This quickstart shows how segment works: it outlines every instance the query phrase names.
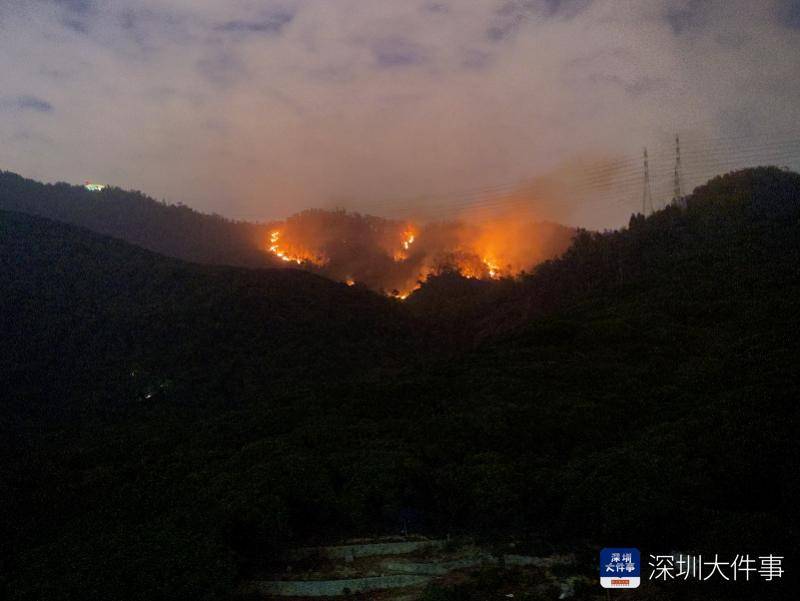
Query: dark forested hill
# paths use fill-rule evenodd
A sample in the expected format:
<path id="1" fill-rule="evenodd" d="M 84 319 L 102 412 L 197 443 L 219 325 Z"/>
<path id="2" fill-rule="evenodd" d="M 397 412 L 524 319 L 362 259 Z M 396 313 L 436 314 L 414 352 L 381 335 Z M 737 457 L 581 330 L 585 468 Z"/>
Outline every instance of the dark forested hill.
<path id="1" fill-rule="evenodd" d="M 438 270 L 441 265 L 457 265 L 474 276 L 490 279 L 488 257 L 498 264 L 491 268 L 506 273 L 528 269 L 544 260 L 559 256 L 570 244 L 575 230 L 555 223 L 512 220 L 477 224 L 454 221 L 421 224 L 346 211 L 310 209 L 299 212 L 282 221 L 255 223 L 230 221 L 218 215 L 203 214 L 184 205 L 168 205 L 137 192 L 110 187 L 97 192 L 64 183 L 44 184 L 7 172 L 0 171 L 0 209 L 35 215 L 83 227 L 168 256 L 202 264 L 257 268 L 264 267 L 299 268 L 339 281 L 357 282 L 377 291 L 403 297 L 416 287 L 417 281 Z"/>
<path id="2" fill-rule="evenodd" d="M 349 287 L 300 270 L 255 270 L 207 267 L 175 261 L 83 229 L 17 213 L 0 212 L 0 301 L 3 379 L 23 407 L 37 400 L 53 412 L 72 403 L 102 406 L 156 395 L 164 383 L 222 390 L 254 386 L 263 387 L 284 378 L 349 377 L 353 371 L 395 362 L 408 350 L 409 333 L 394 302 L 357 287 Z M 47 375 L 46 379 L 32 378 L 30 374 Z"/>
<path id="3" fill-rule="evenodd" d="M 1 582 L 12 599 L 229 599 L 239 582 L 255 575 L 283 547 L 356 534 L 394 533 L 413 515 L 413 529 L 433 534 L 466 533 L 494 540 L 514 536 L 521 548 L 579 549 L 624 543 L 652 552 L 773 553 L 789 555 L 798 545 L 797 502 L 800 494 L 796 357 L 800 352 L 800 175 L 760 168 L 716 178 L 687 198 L 687 208 L 670 207 L 613 234 L 581 234 L 566 255 L 522 279 L 474 283 L 449 272 L 431 280 L 405 304 L 303 272 L 200 267 L 164 258 L 74 227 L 13 213 L 0 213 L 0 370 L 4 400 L 0 486 Z M 684 598 L 789 598 L 786 588 L 727 587 L 722 593 L 705 582 Z"/>
<path id="4" fill-rule="evenodd" d="M 417 314 L 445 323 L 456 312 L 458 329 L 472 323 L 471 335 L 497 337 L 526 328 L 535 318 L 586 302 L 596 307 L 634 301 L 677 307 L 677 302 L 696 302 L 693 311 L 746 294 L 760 296 L 762 289 L 794 285 L 800 262 L 797 237 L 800 214 L 800 175 L 775 168 L 756 168 L 714 178 L 687 198 L 685 209 L 670 205 L 646 219 L 641 215 L 632 216 L 628 228 L 606 233 L 580 231 L 563 257 L 541 263 L 532 274 L 494 286 L 469 283 L 452 273 L 433 279 L 408 301 Z"/>
<path id="5" fill-rule="evenodd" d="M 225 478 L 218 444 L 239 446 L 255 432 L 285 433 L 308 427 L 315 415 L 338 411 L 343 383 L 355 388 L 392 376 L 411 354 L 412 332 L 396 301 L 302 271 L 219 268 L 182 263 L 76 227 L 18 213 L 0 212 L 0 383 L 4 395 L 0 426 L 3 571 L 7 576 L 11 557 L 15 570 L 31 568 L 30 590 L 49 598 L 49 581 L 33 574 L 42 569 L 70 583 L 60 594 L 71 599 L 91 581 L 88 570 L 101 579 L 102 562 L 92 567 L 105 554 L 110 572 L 121 568 L 117 561 L 133 561 L 165 544 L 179 555 L 200 553 L 212 562 L 227 561 L 234 547 L 217 556 L 203 544 L 205 527 L 217 532 L 218 509 L 244 492 L 278 500 L 276 475 L 269 467 L 266 481 L 256 474 L 237 473 L 226 485 L 219 479 L 195 508 L 184 488 L 211 485 L 201 473 L 210 469 L 214 479 Z M 76 552 L 88 562 L 74 572 L 49 553 L 55 543 Z M 114 597 L 137 576 L 130 572 L 100 587 Z M 243 536 L 285 538 L 284 525 Z M 186 589 L 196 592 L 208 583 L 191 581 L 210 566 L 199 564 Z M 166 591 L 162 582 L 145 581 L 143 590 Z M 299 469 L 314 474 L 313 460 L 304 455 Z M 272 467 L 284 466 L 285 455 L 275 447 Z M 235 538 L 240 527 L 232 522 L 222 528 Z M 234 424 L 242 433 L 211 434 Z M 261 517 L 281 521 L 280 510 Z M 199 514 L 213 521 L 204 526 L 195 520 Z M 229 518 L 248 520 L 237 508 Z M 33 560 L 23 549 L 37 549 Z M 167 525 L 175 517 L 185 525 Z M 209 584 L 208 596 L 220 592 Z M 292 489 L 293 475 L 283 483 Z M 232 494 L 229 500 L 211 497 Z M 175 570 L 195 569 L 188 564 Z"/>
<path id="6" fill-rule="evenodd" d="M 141 193 L 111 187 L 98 192 L 87 191 L 84 187 L 64 183 L 44 184 L 25 178 L 13 173 L 0 171 L 0 210 L 23 212 L 81 226 L 96 232 L 118 238 L 165 255 L 199 263 L 256 267 L 282 266 L 271 256 L 264 252 L 270 229 L 268 225 L 231 221 L 218 215 L 205 215 L 183 205 L 171 205 L 157 201 Z"/>

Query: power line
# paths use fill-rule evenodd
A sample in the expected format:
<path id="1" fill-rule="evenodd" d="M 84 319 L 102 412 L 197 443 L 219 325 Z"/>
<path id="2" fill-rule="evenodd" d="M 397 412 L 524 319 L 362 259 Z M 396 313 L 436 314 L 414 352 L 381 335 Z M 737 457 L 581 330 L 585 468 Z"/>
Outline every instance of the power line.
<path id="1" fill-rule="evenodd" d="M 379 208 L 385 206 L 393 206 L 399 203 L 408 204 L 414 204 L 425 202 L 429 205 L 443 204 L 450 200 L 461 200 L 468 199 L 474 196 L 482 197 L 489 195 L 511 193 L 537 184 L 543 178 L 529 178 L 510 183 L 502 184 L 440 195 L 422 195 L 412 198 L 408 197 L 389 199 L 374 203 L 370 203 L 369 208 Z M 583 172 L 600 178 L 605 169 L 609 174 L 626 165 L 639 164 L 635 159 L 623 159 L 585 170 Z"/>
<path id="2" fill-rule="evenodd" d="M 464 212 L 478 212 L 501 208 L 511 209 L 521 206 L 531 206 L 530 198 L 519 198 L 515 200 L 506 200 L 510 197 L 500 197 L 485 202 L 469 204 L 458 206 L 441 207 L 437 210 L 425 212 L 431 217 Z M 611 190 L 604 190 L 581 202 L 581 206 L 591 205 L 604 203 L 631 206 L 634 201 L 633 197 L 635 189 L 641 189 L 641 175 L 637 178 L 622 183 Z M 691 179 L 701 178 L 705 179 L 713 175 L 707 168 L 690 171 L 684 171 L 684 177 Z M 800 161 L 800 153 L 773 156 L 758 162 L 785 160 Z M 720 167 L 742 168 L 750 165 L 744 164 L 739 160 L 719 163 Z M 558 204 L 563 204 L 568 201 L 565 200 Z"/>
<path id="3" fill-rule="evenodd" d="M 641 183 L 641 167 L 637 168 L 635 158 L 621 158 L 610 162 L 599 162 L 594 166 L 585 168 L 575 175 L 572 182 L 557 178 L 536 178 L 482 188 L 455 194 L 427 198 L 428 202 L 421 206 L 426 197 L 416 197 L 412 206 L 398 207 L 396 201 L 384 201 L 371 207 L 392 205 L 393 212 L 434 214 L 467 210 L 486 210 L 503 206 L 514 206 L 530 202 L 530 196 L 540 194 L 548 201 L 552 202 L 546 193 L 553 183 L 564 188 L 565 201 L 573 201 L 575 196 L 590 193 L 597 199 L 624 194 L 637 181 Z M 653 166 L 652 156 L 648 156 L 648 173 L 650 180 L 649 199 L 644 197 L 647 192 L 643 191 L 643 209 L 653 205 L 653 185 L 660 187 L 668 173 L 672 176 L 672 199 L 682 197 L 684 180 L 713 175 L 710 171 L 732 166 L 746 166 L 749 162 L 762 163 L 772 161 L 797 160 L 800 156 L 800 139 L 786 139 L 764 143 L 731 146 L 718 144 L 709 148 L 693 148 L 688 151 L 680 147 L 680 140 L 676 139 L 674 167 L 670 168 Z M 683 159 L 689 156 L 689 170 L 683 163 Z M 521 193 L 529 198 L 514 198 Z M 750 139 L 745 136 L 740 139 Z"/>

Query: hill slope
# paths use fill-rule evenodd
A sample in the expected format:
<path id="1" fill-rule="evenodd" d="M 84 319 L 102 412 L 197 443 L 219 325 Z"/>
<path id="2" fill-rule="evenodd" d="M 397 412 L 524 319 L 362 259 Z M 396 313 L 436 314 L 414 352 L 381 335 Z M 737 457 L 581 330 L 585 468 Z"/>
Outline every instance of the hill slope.
<path id="1" fill-rule="evenodd" d="M 410 338 L 395 303 L 359 287 L 351 288 L 299 270 L 254 270 L 206 267 L 161 257 L 137 247 L 70 226 L 17 213 L 0 212 L 0 309 L 4 344 L 0 350 L 3 378 L 16 398 L 28 404 L 36 397 L 54 411 L 54 400 L 69 394 L 86 399 L 94 394 L 101 405 L 116 397 L 135 398 L 154 383 L 139 381 L 146 377 L 173 381 L 172 373 L 181 373 L 183 381 L 215 387 L 254 385 L 250 377 L 260 386 L 277 378 L 299 378 L 332 369 L 341 375 L 397 359 Z M 47 375 L 44 381 L 30 374 Z"/>
<path id="2" fill-rule="evenodd" d="M 619 304 L 634 299 L 667 305 L 690 300 L 724 302 L 727 295 L 757 294 L 760 287 L 793 286 L 798 264 L 797 221 L 800 211 L 800 175 L 773 168 L 757 168 L 715 178 L 688 197 L 686 210 L 670 206 L 645 219 L 640 215 L 633 215 L 628 228 L 606 233 L 579 231 L 572 245 L 562 257 L 545 262 L 519 281 L 507 280 L 496 286 L 487 286 L 479 282 L 467 282 L 453 274 L 431 280 L 408 301 L 416 313 L 444 321 L 455 311 L 459 313 L 458 327 L 470 322 L 472 335 L 495 337 L 520 330 L 536 318 L 564 308 L 587 302 L 595 304 Z M 452 307 L 452 297 L 459 297 L 458 307 Z"/>
<path id="3" fill-rule="evenodd" d="M 716 179 L 690 196 L 687 210 L 667 209 L 618 233 L 581 235 L 563 259 L 546 264 L 525 280 L 475 286 L 458 281 L 458 320 L 448 319 L 446 303 L 425 303 L 447 293 L 448 281 L 434 279 L 408 310 L 400 303 L 303 273 L 197 267 L 169 260 L 78 229 L 16 214 L 0 215 L 1 301 L 3 374 L 11 374 L 11 405 L 3 424 L 2 519 L 4 584 L 13 599 L 224 598 L 286 546 L 339 536 L 398 531 L 404 520 L 420 531 L 520 538 L 520 544 L 575 549 L 631 540 L 646 552 L 688 549 L 716 553 L 789 552 L 799 541 L 795 508 L 800 494 L 796 357 L 800 352 L 800 175 L 759 168 Z M 753 598 L 755 588 L 728 589 L 723 594 Z M 696 589 L 705 598 L 718 592 L 710 584 Z M 772 587 L 770 599 L 786 590 Z"/>
<path id="4" fill-rule="evenodd" d="M 530 268 L 544 260 L 558 256 L 570 245 L 574 230 L 552 223 L 509 220 L 476 224 L 453 221 L 418 224 L 339 210 L 310 209 L 294 214 L 284 221 L 268 223 L 233 222 L 216 215 L 204 215 L 185 206 L 158 202 L 140 193 L 111 188 L 96 192 L 63 183 L 47 185 L 0 170 L 0 209 L 36 215 L 90 229 L 168 256 L 204 264 L 249 267 L 297 267 L 339 281 L 355 281 L 377 291 L 406 295 L 441 264 L 457 264 L 477 277 L 489 278 L 489 256 L 496 264 L 492 269 L 506 273 Z"/>
<path id="5" fill-rule="evenodd" d="M 91 192 L 82 187 L 64 183 L 44 184 L 25 178 L 13 173 L 0 171 L 0 210 L 22 212 L 84 227 L 98 233 L 114 237 L 165 255 L 199 263 L 256 267 L 283 266 L 263 250 L 270 231 L 269 225 L 230 221 L 220 216 L 203 214 L 183 205 L 169 205 L 155 200 L 141 193 L 122 190 L 118 188 L 107 188 L 99 192 Z"/>

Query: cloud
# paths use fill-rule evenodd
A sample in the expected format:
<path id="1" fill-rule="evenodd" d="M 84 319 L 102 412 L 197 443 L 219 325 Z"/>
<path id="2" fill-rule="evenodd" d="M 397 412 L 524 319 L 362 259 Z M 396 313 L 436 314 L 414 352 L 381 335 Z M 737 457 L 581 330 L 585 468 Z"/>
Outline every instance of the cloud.
<path id="1" fill-rule="evenodd" d="M 371 48 L 378 66 L 383 67 L 396 67 L 418 65 L 426 61 L 425 52 L 421 46 L 413 43 L 406 39 L 398 37 L 391 37 L 375 40 L 372 44 Z"/>
<path id="2" fill-rule="evenodd" d="M 678 36 L 702 28 L 706 24 L 708 15 L 709 5 L 701 0 L 690 0 L 688 1 L 678 2 L 666 8 L 664 15 L 674 34 Z"/>
<path id="3" fill-rule="evenodd" d="M 675 131 L 685 140 L 687 178 L 726 168 L 702 156 L 703 141 L 793 131 L 800 117 L 798 3 L 790 0 L 591 0 L 369 0 L 169 0 L 0 1 L 0 89 L 3 95 L 0 123 L 0 167 L 49 181 L 97 179 L 237 218 L 278 219 L 306 207 L 340 205 L 389 215 L 407 209 L 411 199 L 425 198 L 430 207 L 466 199 L 573 164 L 580 157 L 624 163 L 615 173 L 629 185 L 610 201 L 587 196 L 548 198 L 542 216 L 598 228 L 625 223 L 639 196 L 641 147 L 650 148 L 654 169 L 667 195 Z M 65 18 L 83 25 L 82 33 L 65 25 Z M 35 133 L 23 142 L 15 132 Z"/>
<path id="4" fill-rule="evenodd" d="M 422 5 L 423 10 L 425 10 L 431 13 L 446 14 L 450 12 L 450 8 L 447 3 L 441 2 L 430 1 L 426 2 Z"/>
<path id="5" fill-rule="evenodd" d="M 496 10 L 493 22 L 486 31 L 487 37 L 493 41 L 500 41 L 508 37 L 524 26 L 526 22 L 534 20 L 558 18 L 565 19 L 572 18 L 590 6 L 591 0 L 504 0 Z"/>
<path id="6" fill-rule="evenodd" d="M 88 34 L 89 30 L 89 19 L 90 15 L 96 8 L 93 0 L 46 0 L 61 9 L 62 13 L 60 20 L 62 25 L 75 32 L 83 34 Z"/>
<path id="7" fill-rule="evenodd" d="M 94 3 L 90 0 L 49 0 L 58 6 L 62 7 L 66 10 L 74 13 L 83 14 L 87 13 L 94 8 Z"/>
<path id="8" fill-rule="evenodd" d="M 54 108 L 50 102 L 35 96 L 29 95 L 24 95 L 11 98 L 0 99 L 0 106 L 10 109 L 21 111 L 29 111 L 41 113 L 48 113 L 53 112 Z"/>
<path id="9" fill-rule="evenodd" d="M 800 0 L 782 0 L 779 5 L 778 10 L 778 19 L 783 25 L 791 29 L 800 29 Z"/>
<path id="10" fill-rule="evenodd" d="M 211 52 L 197 61 L 198 71 L 211 83 L 215 85 L 225 87 L 230 86 L 240 81 L 247 76 L 247 67 L 237 54 L 227 49 L 220 49 Z"/>
<path id="11" fill-rule="evenodd" d="M 234 20 L 228 21 L 215 27 L 216 31 L 234 33 L 246 33 L 279 34 L 293 19 L 295 15 L 287 12 L 277 12 L 264 19 L 254 20 Z"/>

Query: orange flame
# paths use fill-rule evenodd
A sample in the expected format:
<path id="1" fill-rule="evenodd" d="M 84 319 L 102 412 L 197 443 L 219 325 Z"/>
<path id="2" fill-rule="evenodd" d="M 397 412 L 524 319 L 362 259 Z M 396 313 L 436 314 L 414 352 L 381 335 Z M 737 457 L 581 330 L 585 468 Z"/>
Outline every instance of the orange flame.
<path id="1" fill-rule="evenodd" d="M 415 236 L 413 232 L 408 229 L 404 234 L 403 246 L 405 250 L 409 250 L 410 246 L 415 242 Z"/>
<path id="2" fill-rule="evenodd" d="M 500 269 L 498 265 L 494 262 L 489 259 L 484 258 L 483 261 L 486 266 L 488 275 L 492 279 L 499 279 L 500 275 Z"/>
<path id="3" fill-rule="evenodd" d="M 266 246 L 268 252 L 285 262 L 313 270 L 351 286 L 357 284 L 376 290 L 385 290 L 389 296 L 402 300 L 407 298 L 431 276 L 454 271 L 469 279 L 496 280 L 513 276 L 563 252 L 572 239 L 572 230 L 561 226 L 511 217 L 497 218 L 477 222 L 454 221 L 425 223 L 400 222 L 338 211 L 311 210 L 293 216 L 270 232 Z"/>
<path id="4" fill-rule="evenodd" d="M 402 233 L 401 249 L 394 252 L 393 257 L 394 261 L 398 262 L 406 260 L 409 256 L 408 252 L 412 245 L 416 239 L 416 235 L 412 229 L 408 228 Z"/>
<path id="5" fill-rule="evenodd" d="M 270 235 L 270 242 L 269 251 L 282 260 L 286 262 L 294 262 L 301 265 L 306 259 L 296 256 L 289 255 L 279 247 L 279 242 L 281 234 L 279 231 L 273 231 Z"/>

